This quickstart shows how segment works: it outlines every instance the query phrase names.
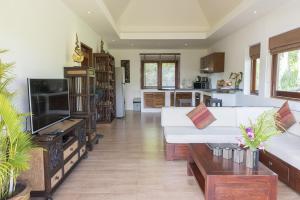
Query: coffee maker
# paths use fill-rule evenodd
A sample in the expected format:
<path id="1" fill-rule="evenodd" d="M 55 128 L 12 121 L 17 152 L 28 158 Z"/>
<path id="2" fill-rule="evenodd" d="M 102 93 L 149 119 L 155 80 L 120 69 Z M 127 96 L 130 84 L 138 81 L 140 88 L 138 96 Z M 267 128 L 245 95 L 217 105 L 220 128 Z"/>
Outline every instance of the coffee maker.
<path id="1" fill-rule="evenodd" d="M 206 77 L 197 76 L 197 80 L 193 83 L 194 87 L 194 89 L 209 89 L 209 79 L 210 78 Z"/>

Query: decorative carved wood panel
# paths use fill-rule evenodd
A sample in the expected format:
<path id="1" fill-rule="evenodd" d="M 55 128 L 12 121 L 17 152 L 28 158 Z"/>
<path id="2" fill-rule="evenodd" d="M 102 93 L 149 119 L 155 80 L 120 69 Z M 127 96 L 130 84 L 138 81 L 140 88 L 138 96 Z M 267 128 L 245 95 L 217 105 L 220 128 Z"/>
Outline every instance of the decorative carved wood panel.
<path id="1" fill-rule="evenodd" d="M 50 146 L 48 151 L 49 157 L 49 167 L 51 172 L 55 171 L 55 169 L 59 168 L 61 164 L 63 161 L 63 143 L 60 141 L 56 141 Z"/>

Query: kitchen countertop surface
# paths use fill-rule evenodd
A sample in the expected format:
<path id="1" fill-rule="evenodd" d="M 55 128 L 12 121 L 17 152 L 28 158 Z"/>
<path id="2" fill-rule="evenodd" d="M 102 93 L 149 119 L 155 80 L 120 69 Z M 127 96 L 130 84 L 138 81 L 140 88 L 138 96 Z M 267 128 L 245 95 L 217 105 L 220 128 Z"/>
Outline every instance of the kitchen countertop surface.
<path id="1" fill-rule="evenodd" d="M 241 92 L 244 90 L 242 89 L 201 89 L 185 88 L 179 88 L 181 89 L 176 89 L 176 91 L 199 91 L 213 93 L 226 93 L 224 94 L 228 93 L 232 94 L 234 93 Z M 158 89 L 158 91 L 169 91 L 171 92 L 175 90 L 173 89 Z"/>

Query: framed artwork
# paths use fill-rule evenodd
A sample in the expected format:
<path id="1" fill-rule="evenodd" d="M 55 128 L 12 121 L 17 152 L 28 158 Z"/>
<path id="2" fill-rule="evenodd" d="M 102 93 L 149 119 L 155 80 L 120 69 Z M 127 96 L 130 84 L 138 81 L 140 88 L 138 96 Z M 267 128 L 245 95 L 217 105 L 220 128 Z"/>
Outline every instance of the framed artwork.
<path id="1" fill-rule="evenodd" d="M 125 75 L 125 83 L 130 83 L 130 60 L 121 60 L 121 67 L 124 67 Z"/>

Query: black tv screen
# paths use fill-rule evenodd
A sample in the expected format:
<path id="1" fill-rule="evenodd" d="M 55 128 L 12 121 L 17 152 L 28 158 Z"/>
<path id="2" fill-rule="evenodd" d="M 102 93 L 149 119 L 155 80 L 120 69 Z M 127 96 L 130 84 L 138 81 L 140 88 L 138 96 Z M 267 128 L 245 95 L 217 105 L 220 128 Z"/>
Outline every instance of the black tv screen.
<path id="1" fill-rule="evenodd" d="M 70 117 L 69 100 L 69 96 L 68 83 L 67 79 L 28 79 L 28 86 L 30 107 L 31 117 L 31 125 L 32 133 L 36 133 L 41 130 L 51 125 L 69 117 Z"/>

